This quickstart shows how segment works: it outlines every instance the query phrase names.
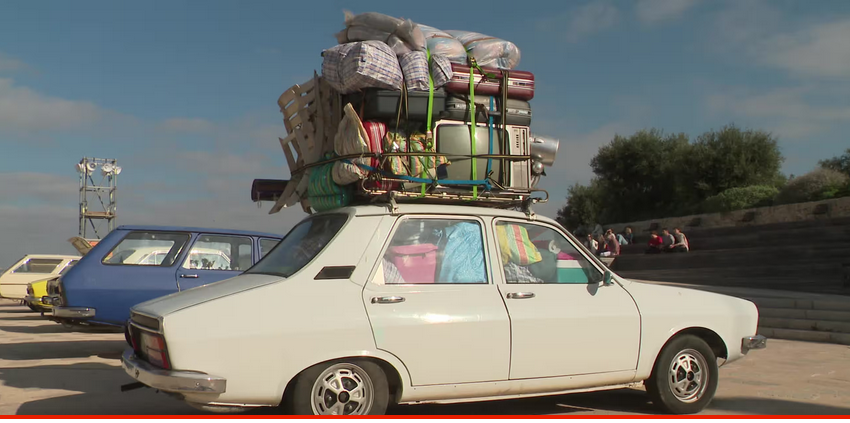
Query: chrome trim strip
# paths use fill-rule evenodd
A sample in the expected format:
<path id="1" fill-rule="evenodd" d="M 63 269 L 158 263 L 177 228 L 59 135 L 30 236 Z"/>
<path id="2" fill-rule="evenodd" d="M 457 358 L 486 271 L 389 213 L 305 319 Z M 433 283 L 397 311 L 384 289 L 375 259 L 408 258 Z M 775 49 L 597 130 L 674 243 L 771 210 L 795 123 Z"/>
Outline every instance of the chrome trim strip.
<path id="1" fill-rule="evenodd" d="M 144 313 L 131 309 L 130 312 L 130 322 L 134 324 L 133 315 L 137 315 L 154 320 L 158 321 L 158 327 L 156 328 L 148 327 L 143 324 L 139 322 L 135 322 L 135 326 L 141 329 L 161 334 L 163 333 L 163 320 L 162 316 L 155 316 Z"/>
<path id="2" fill-rule="evenodd" d="M 69 318 L 77 318 L 86 319 L 95 317 L 96 313 L 96 309 L 88 307 L 54 307 L 52 311 L 54 317 Z"/>
<path id="3" fill-rule="evenodd" d="M 226 392 L 226 379 L 194 371 L 183 371 L 167 370 L 156 367 L 138 358 L 132 348 L 125 350 L 122 356 L 122 366 L 127 374 L 147 386 L 167 392 L 185 392 L 219 394 Z"/>

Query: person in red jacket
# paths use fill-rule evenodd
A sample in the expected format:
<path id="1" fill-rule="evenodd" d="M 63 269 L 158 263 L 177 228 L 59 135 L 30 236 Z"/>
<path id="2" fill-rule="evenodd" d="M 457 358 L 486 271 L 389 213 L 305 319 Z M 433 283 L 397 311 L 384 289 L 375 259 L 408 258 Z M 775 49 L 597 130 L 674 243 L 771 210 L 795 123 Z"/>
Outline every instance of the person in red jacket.
<path id="1" fill-rule="evenodd" d="M 660 236 L 658 235 L 657 231 L 651 231 L 650 239 L 648 243 L 649 247 L 646 252 L 648 254 L 662 253 L 664 242 Z"/>

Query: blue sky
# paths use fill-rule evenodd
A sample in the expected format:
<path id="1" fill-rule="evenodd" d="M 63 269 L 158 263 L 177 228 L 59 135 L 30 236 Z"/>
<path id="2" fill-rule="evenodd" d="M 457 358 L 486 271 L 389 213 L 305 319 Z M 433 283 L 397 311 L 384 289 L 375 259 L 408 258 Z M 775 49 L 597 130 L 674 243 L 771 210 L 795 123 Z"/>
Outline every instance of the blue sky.
<path id="1" fill-rule="evenodd" d="M 652 127 L 695 136 L 730 123 L 776 133 L 786 160 L 783 171 L 799 175 L 813 169 L 817 160 L 840 154 L 850 142 L 850 1 L 600 0 L 554 2 L 510 1 L 470 2 L 324 1 L 294 2 L 236 1 L 5 1 L 0 4 L 0 268 L 26 253 L 73 253 L 66 239 L 77 234 L 77 175 L 73 167 L 83 156 L 116 158 L 124 169 L 119 179 L 119 224 L 146 223 L 231 227 L 284 233 L 305 214 L 296 208 L 268 216 L 269 203 L 258 209 L 247 196 L 252 178 L 285 178 L 289 175 L 276 137 L 286 135 L 275 100 L 290 85 L 304 81 L 321 68 L 321 50 L 335 45 L 334 33 L 343 28 L 343 10 L 378 11 L 444 29 L 472 30 L 514 41 L 522 51 L 521 69 L 534 72 L 538 83 L 532 131 L 561 139 L 558 163 L 542 184 L 554 199 L 538 211 L 552 216 L 563 203 L 567 185 L 590 180 L 589 158 L 615 135 Z"/>

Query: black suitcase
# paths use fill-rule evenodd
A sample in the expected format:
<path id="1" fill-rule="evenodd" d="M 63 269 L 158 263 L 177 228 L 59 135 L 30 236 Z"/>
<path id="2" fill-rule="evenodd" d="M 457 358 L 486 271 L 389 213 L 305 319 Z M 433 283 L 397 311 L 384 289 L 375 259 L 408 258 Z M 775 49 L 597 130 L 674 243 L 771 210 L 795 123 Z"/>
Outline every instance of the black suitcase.
<path id="1" fill-rule="evenodd" d="M 375 120 L 387 122 L 395 122 L 398 117 L 402 91 L 398 91 L 379 89 L 367 89 L 367 90 L 343 96 L 343 105 L 350 102 L 355 111 L 362 112 L 361 119 L 366 120 Z M 429 91 L 408 91 L 407 110 L 401 109 L 401 121 L 425 122 L 427 118 Z M 440 113 L 445 109 L 446 101 L 446 92 L 442 89 L 436 89 L 434 93 L 434 100 L 432 110 L 432 121 L 438 120 Z"/>
<path id="2" fill-rule="evenodd" d="M 441 119 L 445 119 L 469 122 L 471 117 L 468 96 L 449 94 L 446 99 L 444 112 L 440 114 Z M 529 102 L 520 100 L 508 99 L 507 103 L 506 124 L 520 126 L 530 126 L 532 114 L 531 108 Z M 485 110 L 492 117 L 495 124 L 501 124 L 502 113 L 501 99 L 495 97 L 493 103 L 493 110 L 491 111 L 490 101 L 491 97 L 487 96 L 476 96 L 475 101 L 477 105 L 476 123 L 489 123 Z"/>

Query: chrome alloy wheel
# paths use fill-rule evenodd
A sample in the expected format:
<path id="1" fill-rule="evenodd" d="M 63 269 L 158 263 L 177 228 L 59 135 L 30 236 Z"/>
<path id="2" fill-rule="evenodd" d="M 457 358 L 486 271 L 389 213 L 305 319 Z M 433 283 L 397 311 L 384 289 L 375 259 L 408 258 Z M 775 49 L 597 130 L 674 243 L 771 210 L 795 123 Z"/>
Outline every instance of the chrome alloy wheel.
<path id="1" fill-rule="evenodd" d="M 701 353 L 693 349 L 685 349 L 674 356 L 668 372 L 668 384 L 671 391 L 679 401 L 686 403 L 692 403 L 698 401 L 704 394 L 708 385 L 709 374 L 706 360 Z"/>
<path id="2" fill-rule="evenodd" d="M 323 371 L 320 376 L 315 382 L 312 389 L 311 404 L 314 415 L 367 415 L 371 409 L 374 395 L 374 387 L 368 374 L 360 367 L 352 364 L 340 363 L 332 366 Z"/>

